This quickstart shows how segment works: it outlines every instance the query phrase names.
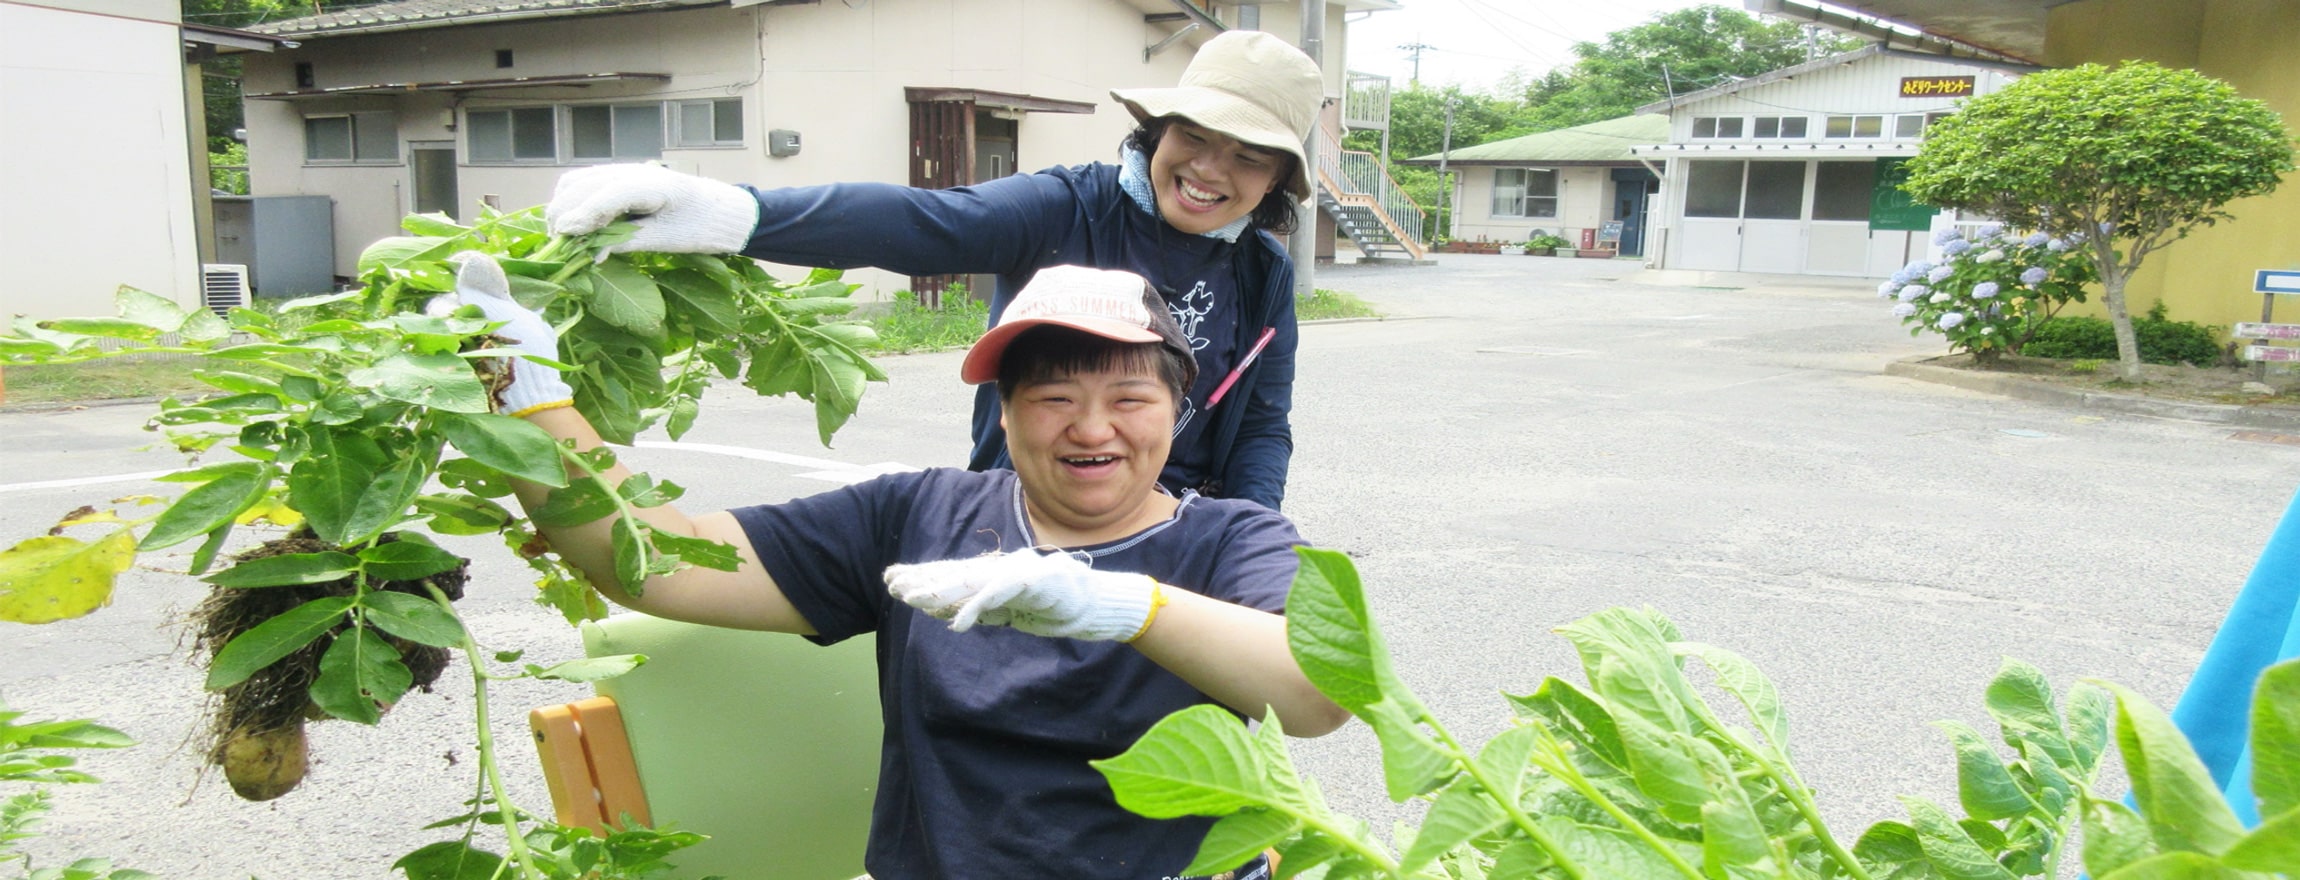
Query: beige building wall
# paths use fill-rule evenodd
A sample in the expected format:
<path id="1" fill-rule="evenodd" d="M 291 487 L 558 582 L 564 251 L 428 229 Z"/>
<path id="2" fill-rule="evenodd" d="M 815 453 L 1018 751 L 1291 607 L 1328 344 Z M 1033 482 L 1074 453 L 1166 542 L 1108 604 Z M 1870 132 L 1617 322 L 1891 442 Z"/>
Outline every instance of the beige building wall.
<path id="1" fill-rule="evenodd" d="M 1598 228 L 1609 205 L 1610 167 L 1572 167 L 1554 168 L 1558 173 L 1558 205 L 1556 217 L 1497 217 L 1492 214 L 1495 167 L 1475 166 L 1461 169 L 1461 202 L 1450 238 L 1465 241 L 1481 240 L 1522 243 L 1535 228 L 1563 236 L 1578 246 L 1582 230 Z"/>
<path id="2" fill-rule="evenodd" d="M 0 322 L 19 314 L 37 318 L 114 314 L 113 293 L 123 283 L 190 305 L 198 303 L 198 261 L 187 140 L 184 73 L 174 0 L 60 0 L 39 6 L 0 2 L 0 132 L 0 254 Z"/>
<path id="3" fill-rule="evenodd" d="M 2052 8 L 2048 18 L 2046 61 L 2056 67 L 2144 58 L 2169 67 L 2187 67 L 2228 82 L 2243 96 L 2262 101 L 2282 116 L 2287 130 L 2300 135 L 2300 31 L 2300 0 L 2082 0 Z M 2171 318 L 2220 326 L 2261 318 L 2262 296 L 2252 290 L 2256 270 L 2300 268 L 2300 176 L 2289 173 L 2276 193 L 2231 204 L 2233 218 L 2148 256 L 2127 290 L 2131 311 L 2139 315 L 2161 298 Z M 2277 305 L 2279 323 L 2300 323 L 2300 298 L 2285 296 Z M 2097 299 L 2076 309 L 2106 315 Z"/>

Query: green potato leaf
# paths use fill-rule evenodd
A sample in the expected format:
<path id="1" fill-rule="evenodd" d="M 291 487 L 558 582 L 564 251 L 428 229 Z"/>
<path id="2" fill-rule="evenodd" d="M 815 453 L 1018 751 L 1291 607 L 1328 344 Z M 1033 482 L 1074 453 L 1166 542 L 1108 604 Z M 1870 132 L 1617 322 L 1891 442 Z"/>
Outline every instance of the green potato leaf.
<path id="1" fill-rule="evenodd" d="M 375 365 L 351 371 L 346 377 L 353 386 L 371 390 L 384 398 L 455 413 L 484 413 L 493 411 L 486 389 L 466 359 L 451 353 L 440 352 L 429 354 L 396 354 L 378 361 Z"/>
<path id="2" fill-rule="evenodd" d="M 1201 703 L 1165 717 L 1119 756 L 1090 762 L 1108 781 L 1119 805 L 1137 814 L 1158 820 L 1193 815 L 1220 816 L 1251 807 L 1304 808 L 1301 804 L 1278 804 L 1262 754 L 1239 719 L 1221 707 Z"/>
<path id="3" fill-rule="evenodd" d="M 1399 871 L 1406 872 L 1417 871 L 1470 840 L 1493 831 L 1508 821 L 1508 817 L 1497 803 L 1473 781 L 1464 776 L 1442 791 L 1422 821 L 1419 831 L 1399 859 Z"/>
<path id="4" fill-rule="evenodd" d="M 442 413 L 438 423 L 448 442 L 465 455 L 511 476 L 552 487 L 565 486 L 567 479 L 557 443 L 545 430 L 523 419 L 493 414 Z"/>
<path id="5" fill-rule="evenodd" d="M 1916 830 L 1907 824 L 1893 821 L 1875 823 L 1863 833 L 1852 849 L 1854 857 L 1867 867 L 1873 880 L 1938 880 L 1942 875 L 1933 868 L 1923 849 Z"/>
<path id="6" fill-rule="evenodd" d="M 1189 876 L 1207 876 L 1234 869 L 1301 829 L 1302 822 L 1277 810 L 1247 809 L 1223 817 L 1210 829 L 1193 861 L 1182 873 Z"/>
<path id="7" fill-rule="evenodd" d="M 2184 851 L 2216 856 L 2226 851 L 2243 833 L 2243 829 L 2207 771 L 2182 734 L 2162 712 L 2139 695 L 2119 685 L 2103 683 L 2116 696 L 2119 708 L 2116 735 L 2139 814 L 2146 820 L 2157 845 L 2163 852 Z"/>
<path id="8" fill-rule="evenodd" d="M 1922 797 L 1902 796 L 1901 800 L 1911 815 L 1918 842 L 1929 861 L 1948 880 L 2014 880 L 2013 875 L 1997 863 L 1991 854 L 1972 838 L 1970 834 L 1937 805 Z"/>
<path id="9" fill-rule="evenodd" d="M 2300 810 L 2300 660 L 2288 660 L 2269 667 L 2258 680 L 2252 706 L 2250 739 L 2253 761 L 2252 789 L 2259 800 L 2259 814 L 2265 818 Z"/>
<path id="10" fill-rule="evenodd" d="M 2115 872 L 2101 876 L 2098 880 L 2269 880 L 2228 866 L 2207 855 L 2189 851 L 2174 851 L 2164 853 L 2127 866 Z"/>
<path id="11" fill-rule="evenodd" d="M 401 533 L 398 540 L 364 548 L 358 552 L 358 565 L 373 579 L 379 581 L 413 581 L 462 567 L 468 561 L 445 550 L 418 533 Z"/>
<path id="12" fill-rule="evenodd" d="M 1933 723 L 1950 737 L 1957 760 L 1960 803 L 1971 818 L 1994 820 L 2024 815 L 2035 805 L 2015 780 L 1998 755 L 1978 733 L 1962 723 L 1944 720 Z"/>
<path id="13" fill-rule="evenodd" d="M 655 282 L 625 259 L 613 258 L 592 268 L 590 290 L 582 299 L 590 314 L 613 326 L 642 337 L 659 336 L 662 332 L 666 306 L 662 291 Z"/>
<path id="14" fill-rule="evenodd" d="M 2063 731 L 2060 717 L 2055 711 L 2049 681 L 2041 670 L 2030 664 L 2010 657 L 2004 659 L 1997 674 L 1986 688 L 1985 700 L 1988 711 L 2001 727 L 2007 744 L 2018 747 L 2022 740 L 2033 741 L 2062 766 L 2079 766 L 2078 761 Z"/>
<path id="15" fill-rule="evenodd" d="M 430 844 L 404 856 L 392 865 L 392 869 L 404 872 L 408 880 L 490 880 L 511 874 L 504 867 L 504 860 L 501 856 L 472 847 L 466 839 Z"/>
<path id="16" fill-rule="evenodd" d="M 2082 814 L 2080 819 L 2083 838 L 2081 858 L 2086 870 L 2095 876 L 2106 876 L 2125 866 L 2157 855 L 2159 851 L 2146 822 L 2129 808 L 2118 802 L 2087 797 L 2081 803 Z"/>
<path id="17" fill-rule="evenodd" d="M 1694 657 L 1700 659 L 1715 673 L 1717 684 L 1736 699 L 1748 713 L 1758 733 L 1778 756 L 1788 755 L 1788 739 L 1786 717 L 1778 691 L 1773 682 L 1759 671 L 1755 664 L 1738 654 L 1718 647 L 1699 643 L 1678 642 L 1670 645 L 1671 650 L 1680 657 Z"/>
<path id="18" fill-rule="evenodd" d="M 2288 875 L 2300 869 L 2300 810 L 2288 810 L 2265 821 L 2230 848 L 2221 858 L 2221 863 L 2231 868 L 2269 873 L 2282 872 Z"/>
<path id="19" fill-rule="evenodd" d="M 209 691 L 222 691 L 245 680 L 256 672 L 321 637 L 343 621 L 345 614 L 356 602 L 350 596 L 331 596 L 313 600 L 281 614 L 242 633 L 219 651 L 211 663 L 205 685 Z"/>
<path id="20" fill-rule="evenodd" d="M 159 517 L 139 545 L 140 550 L 163 549 L 229 524 L 232 519 L 261 500 L 269 489 L 271 474 L 263 464 L 245 461 L 211 468 L 212 479 L 186 492 Z"/>
<path id="21" fill-rule="evenodd" d="M 280 555 L 247 560 L 206 578 L 209 583 L 228 588 L 257 588 L 322 583 L 351 576 L 359 569 L 359 559 L 337 551 L 323 552 Z"/>
<path id="22" fill-rule="evenodd" d="M 321 658 L 319 677 L 311 687 L 310 694 L 313 703 L 335 717 L 371 725 L 380 720 L 383 707 L 397 702 L 412 685 L 412 674 L 404 664 L 398 651 L 377 633 L 365 627 L 354 627 L 337 636 Z"/>
<path id="23" fill-rule="evenodd" d="M 365 595 L 362 601 L 366 621 L 387 633 L 418 644 L 447 648 L 462 647 L 466 633 L 461 621 L 434 600 L 394 591 L 374 591 Z"/>
<path id="24" fill-rule="evenodd" d="M 133 532 L 122 528 L 90 543 L 66 536 L 37 536 L 0 552 L 0 621 L 35 624 L 81 617 L 109 603 L 117 576 L 132 566 L 137 551 Z"/>
<path id="25" fill-rule="evenodd" d="M 645 655 L 630 654 L 595 657 L 568 661 L 545 667 L 531 664 L 527 668 L 528 676 L 536 679 L 555 680 L 577 683 L 589 683 L 623 676 L 649 661 Z"/>

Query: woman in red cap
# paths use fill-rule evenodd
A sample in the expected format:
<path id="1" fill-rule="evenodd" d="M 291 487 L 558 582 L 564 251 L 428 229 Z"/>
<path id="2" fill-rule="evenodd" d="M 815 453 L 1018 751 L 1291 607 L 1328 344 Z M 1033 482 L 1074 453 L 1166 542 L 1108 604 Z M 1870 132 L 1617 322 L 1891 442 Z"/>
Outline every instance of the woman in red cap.
<path id="1" fill-rule="evenodd" d="M 993 274 L 998 277 L 989 305 L 994 320 L 1040 269 L 1058 264 L 1129 270 L 1148 279 L 1191 342 L 1201 376 L 1185 397 L 1161 483 L 1171 491 L 1247 499 L 1276 510 L 1282 501 L 1292 446 L 1289 418 L 1297 341 L 1292 264 L 1277 235 L 1292 231 L 1312 185 L 1302 149 L 1323 99 L 1323 78 L 1307 55 L 1264 32 L 1229 31 L 1205 43 L 1176 87 L 1112 91 L 1140 124 L 1123 142 L 1120 163 L 1060 167 L 942 191 L 866 182 L 772 189 L 739 187 L 646 165 L 609 165 L 574 170 L 562 177 L 546 212 L 554 234 L 583 234 L 630 216 L 641 230 L 618 250 L 735 253 L 780 263 L 837 268 L 873 267 L 910 275 Z M 976 397 L 970 469 L 1007 465 L 997 396 L 986 389 Z"/>

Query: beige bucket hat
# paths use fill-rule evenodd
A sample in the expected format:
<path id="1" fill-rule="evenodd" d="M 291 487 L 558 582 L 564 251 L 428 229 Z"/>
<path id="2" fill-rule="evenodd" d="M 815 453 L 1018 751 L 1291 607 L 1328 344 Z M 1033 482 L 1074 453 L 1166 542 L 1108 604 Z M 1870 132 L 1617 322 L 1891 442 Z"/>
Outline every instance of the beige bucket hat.
<path id="1" fill-rule="evenodd" d="M 1301 145 L 1310 135 L 1324 97 L 1323 78 L 1314 62 L 1303 52 L 1266 32 L 1231 30 L 1203 44 L 1175 87 L 1114 90 L 1110 94 L 1141 121 L 1176 115 L 1251 145 L 1283 151 L 1294 157 L 1294 173 L 1284 186 L 1297 199 L 1307 199 L 1311 193 L 1309 170 Z"/>

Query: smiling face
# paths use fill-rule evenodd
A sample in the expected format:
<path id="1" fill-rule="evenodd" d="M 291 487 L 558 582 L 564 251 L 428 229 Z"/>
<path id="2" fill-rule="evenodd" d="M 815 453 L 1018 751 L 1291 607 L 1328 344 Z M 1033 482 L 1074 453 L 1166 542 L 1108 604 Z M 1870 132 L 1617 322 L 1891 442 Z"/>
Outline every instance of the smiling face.
<path id="1" fill-rule="evenodd" d="M 1125 537 L 1171 516 L 1177 502 L 1156 489 L 1156 480 L 1167 461 L 1177 409 L 1168 379 L 1160 377 L 1150 345 L 1135 348 L 1148 357 L 1121 356 L 1099 369 L 1050 370 L 1044 375 L 1014 381 L 1004 396 L 1001 416 L 1010 458 L 1022 484 L 1025 504 L 1041 543 L 1080 547 Z"/>
<path id="2" fill-rule="evenodd" d="M 1281 184 L 1279 172 L 1286 167 L 1284 153 L 1239 142 L 1228 136 L 1177 118 L 1166 126 L 1149 161 L 1153 189 L 1162 218 L 1171 226 L 1186 233 L 1199 234 L 1215 231 L 1252 213 L 1263 197 Z"/>

